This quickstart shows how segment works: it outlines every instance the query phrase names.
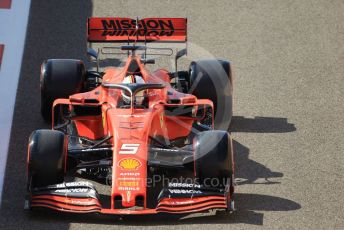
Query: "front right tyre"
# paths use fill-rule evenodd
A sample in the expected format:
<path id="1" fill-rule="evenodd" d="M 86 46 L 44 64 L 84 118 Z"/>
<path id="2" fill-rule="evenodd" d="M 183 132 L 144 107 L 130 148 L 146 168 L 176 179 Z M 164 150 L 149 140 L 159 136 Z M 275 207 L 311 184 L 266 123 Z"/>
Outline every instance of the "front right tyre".
<path id="1" fill-rule="evenodd" d="M 195 176 L 201 186 L 207 187 L 228 188 L 231 195 L 234 191 L 234 170 L 233 147 L 231 138 L 228 132 L 219 130 L 212 130 L 198 133 L 195 137 L 193 147 L 194 145 L 194 164 Z"/>

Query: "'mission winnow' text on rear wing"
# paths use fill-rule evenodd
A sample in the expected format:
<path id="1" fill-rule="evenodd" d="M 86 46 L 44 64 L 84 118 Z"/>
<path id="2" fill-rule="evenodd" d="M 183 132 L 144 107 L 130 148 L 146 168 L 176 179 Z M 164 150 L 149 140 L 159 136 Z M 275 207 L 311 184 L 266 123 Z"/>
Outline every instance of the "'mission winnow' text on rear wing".
<path id="1" fill-rule="evenodd" d="M 187 38 L 187 18 L 146 18 L 137 20 L 128 18 L 88 18 L 88 29 L 87 34 L 89 42 L 125 42 L 129 41 L 146 42 L 158 41 L 169 42 L 186 42 Z"/>

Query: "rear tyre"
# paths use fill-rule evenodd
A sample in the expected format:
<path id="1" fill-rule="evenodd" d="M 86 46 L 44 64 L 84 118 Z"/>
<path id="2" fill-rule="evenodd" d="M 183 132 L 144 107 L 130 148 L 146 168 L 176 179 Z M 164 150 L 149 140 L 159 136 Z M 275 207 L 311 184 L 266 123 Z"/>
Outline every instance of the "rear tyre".
<path id="1" fill-rule="evenodd" d="M 227 61 L 219 60 L 202 60 L 200 61 L 195 61 L 190 64 L 189 73 L 189 91 L 199 99 L 208 99 L 212 101 L 214 105 L 215 118 L 214 119 L 215 129 L 222 130 L 228 130 L 231 120 L 233 112 L 232 93 L 233 93 L 231 64 Z"/>
<path id="2" fill-rule="evenodd" d="M 63 132 L 52 130 L 35 130 L 31 135 L 29 139 L 28 152 L 28 188 L 40 187 L 49 185 L 62 183 L 64 180 L 64 171 L 66 162 L 65 162 L 67 151 L 67 145 L 68 143 Z"/>
<path id="3" fill-rule="evenodd" d="M 231 185 L 234 171 L 233 166 L 234 168 L 232 141 L 228 132 L 224 131 L 216 130 L 211 131 L 207 131 L 201 132 L 197 134 L 194 140 L 194 154 L 195 172 L 196 178 L 199 182 L 199 183 L 205 187 L 212 187 L 225 188 L 227 184 Z M 233 193 L 233 188 L 229 188 L 231 193 Z"/>
<path id="4" fill-rule="evenodd" d="M 45 121 L 51 121 L 52 107 L 54 100 L 61 98 L 67 98 L 71 95 L 81 92 L 83 88 L 85 81 L 86 75 L 86 71 L 85 66 L 83 62 L 79 60 L 69 59 L 49 59 L 42 64 L 41 69 L 40 81 L 41 95 L 41 114 Z"/>

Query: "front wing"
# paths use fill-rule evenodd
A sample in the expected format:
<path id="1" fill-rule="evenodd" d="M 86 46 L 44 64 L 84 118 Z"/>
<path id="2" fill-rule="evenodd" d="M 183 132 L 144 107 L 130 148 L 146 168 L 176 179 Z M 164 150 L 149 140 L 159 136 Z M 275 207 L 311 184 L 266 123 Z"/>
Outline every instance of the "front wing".
<path id="1" fill-rule="evenodd" d="M 171 187 L 169 186 L 161 191 L 159 197 L 157 197 L 158 201 L 156 208 L 149 208 L 141 207 L 126 209 L 115 209 L 103 208 L 98 193 L 92 184 L 88 182 L 70 182 L 32 189 L 25 202 L 25 209 L 29 209 L 38 207 L 51 209 L 64 212 L 81 213 L 123 214 L 146 214 L 169 213 L 186 213 L 201 212 L 213 209 L 223 209 L 230 210 L 233 201 L 231 201 L 229 196 L 225 189 L 221 189 L 194 187 L 190 189 L 190 186 L 186 187 L 181 184 Z"/>

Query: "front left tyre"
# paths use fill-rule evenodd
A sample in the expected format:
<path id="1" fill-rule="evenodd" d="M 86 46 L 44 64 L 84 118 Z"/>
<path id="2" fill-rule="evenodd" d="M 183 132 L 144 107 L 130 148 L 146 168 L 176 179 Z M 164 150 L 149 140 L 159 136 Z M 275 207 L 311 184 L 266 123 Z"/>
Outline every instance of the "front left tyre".
<path id="1" fill-rule="evenodd" d="M 28 160 L 27 164 L 28 174 L 28 188 L 40 187 L 45 186 L 62 183 L 64 180 L 64 176 L 66 161 L 67 148 L 68 142 L 65 136 L 62 132 L 54 130 L 35 130 L 30 136 L 28 146 Z"/>

